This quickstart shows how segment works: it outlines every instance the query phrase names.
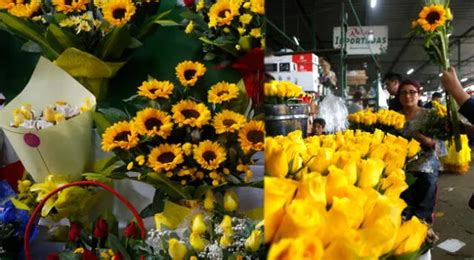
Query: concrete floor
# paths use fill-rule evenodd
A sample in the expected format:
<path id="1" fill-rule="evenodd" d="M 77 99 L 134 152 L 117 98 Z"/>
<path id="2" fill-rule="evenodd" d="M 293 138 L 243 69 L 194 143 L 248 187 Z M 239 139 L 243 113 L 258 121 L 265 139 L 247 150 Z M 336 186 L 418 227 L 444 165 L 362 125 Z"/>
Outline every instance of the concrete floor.
<path id="1" fill-rule="evenodd" d="M 435 246 L 431 252 L 433 260 L 467 259 L 474 260 L 474 209 L 469 208 L 468 203 L 471 196 L 474 192 L 474 163 L 471 163 L 471 168 L 467 174 L 463 175 L 459 175 L 447 173 L 443 173 L 439 176 L 438 185 L 438 196 L 436 210 L 436 217 L 434 225 L 434 229 L 438 234 L 440 238 L 437 244 L 441 243 L 448 239 L 457 239 L 467 244 L 458 251 L 454 253 L 447 252 Z"/>

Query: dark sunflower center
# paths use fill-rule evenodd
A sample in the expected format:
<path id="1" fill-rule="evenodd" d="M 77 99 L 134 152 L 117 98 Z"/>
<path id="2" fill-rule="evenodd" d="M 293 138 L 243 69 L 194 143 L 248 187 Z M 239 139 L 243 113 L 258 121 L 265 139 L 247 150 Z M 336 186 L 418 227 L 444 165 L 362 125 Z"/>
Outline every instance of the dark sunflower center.
<path id="1" fill-rule="evenodd" d="M 155 126 L 159 130 L 162 125 L 162 123 L 159 119 L 155 118 L 151 118 L 147 120 L 146 119 L 145 126 L 147 130 L 152 130 Z"/>
<path id="2" fill-rule="evenodd" d="M 440 18 L 440 14 L 437 12 L 432 12 L 427 15 L 426 20 L 427 20 L 429 24 L 435 24 Z"/>
<path id="3" fill-rule="evenodd" d="M 184 109 L 186 110 L 182 110 L 182 112 L 181 112 L 186 119 L 189 118 L 197 118 L 201 115 L 200 114 L 198 111 L 190 109 Z"/>
<path id="4" fill-rule="evenodd" d="M 153 88 L 149 90 L 151 93 L 155 94 L 158 89 L 154 88 Z"/>
<path id="5" fill-rule="evenodd" d="M 225 94 L 229 94 L 229 92 L 225 90 L 221 91 L 216 94 L 219 96 L 221 96 Z"/>
<path id="6" fill-rule="evenodd" d="M 72 4 L 72 0 L 65 0 L 64 3 L 66 5 L 71 5 Z"/>
<path id="7" fill-rule="evenodd" d="M 215 159 L 216 158 L 216 154 L 212 151 L 207 151 L 203 153 L 203 158 L 208 162 L 209 162 Z"/>
<path id="8" fill-rule="evenodd" d="M 224 121 L 223 119 L 223 124 L 226 126 L 231 126 L 237 122 L 231 119 L 225 119 Z"/>
<path id="9" fill-rule="evenodd" d="M 226 18 L 226 13 L 231 11 L 229 9 L 225 9 L 223 10 L 218 13 L 218 17 L 221 18 Z"/>
<path id="10" fill-rule="evenodd" d="M 184 72 L 184 76 L 186 80 L 190 80 L 195 76 L 196 72 L 196 70 L 187 70 Z"/>
<path id="11" fill-rule="evenodd" d="M 253 143 L 256 143 L 263 142 L 264 138 L 264 133 L 262 131 L 252 130 L 247 133 L 247 139 Z"/>
<path id="12" fill-rule="evenodd" d="M 173 161 L 175 157 L 174 153 L 170 152 L 164 152 L 166 153 L 162 153 L 157 159 L 159 162 L 164 163 L 169 163 Z"/>
<path id="13" fill-rule="evenodd" d="M 118 8 L 114 10 L 112 15 L 114 19 L 121 19 L 125 17 L 126 9 L 124 8 Z"/>
<path id="14" fill-rule="evenodd" d="M 128 141 L 128 135 L 132 134 L 131 133 L 130 131 L 125 131 L 120 133 L 115 136 L 114 141 Z"/>

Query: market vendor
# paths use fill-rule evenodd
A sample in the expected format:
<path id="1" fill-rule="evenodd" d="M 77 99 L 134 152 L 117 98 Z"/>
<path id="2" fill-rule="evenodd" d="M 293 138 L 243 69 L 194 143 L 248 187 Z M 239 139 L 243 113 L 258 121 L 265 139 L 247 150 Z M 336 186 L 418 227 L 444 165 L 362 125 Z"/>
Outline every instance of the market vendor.
<path id="1" fill-rule="evenodd" d="M 387 101 L 389 108 L 389 109 L 399 111 L 402 107 L 398 96 L 397 95 L 399 89 L 400 83 L 402 80 L 401 74 L 390 72 L 385 75 L 383 82 L 384 82 L 385 89 L 389 92 L 390 96 L 389 100 Z"/>

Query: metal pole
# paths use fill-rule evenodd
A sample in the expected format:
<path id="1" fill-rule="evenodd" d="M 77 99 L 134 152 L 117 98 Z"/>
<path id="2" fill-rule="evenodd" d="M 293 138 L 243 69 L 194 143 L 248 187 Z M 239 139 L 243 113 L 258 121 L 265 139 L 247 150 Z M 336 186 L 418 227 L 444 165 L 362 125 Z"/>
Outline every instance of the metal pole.
<path id="1" fill-rule="evenodd" d="M 345 11 L 345 7 L 344 0 L 342 0 L 341 3 L 341 34 L 340 36 L 341 40 L 340 61 L 340 75 L 339 84 L 341 88 L 341 97 L 345 99 L 346 79 L 346 72 L 347 74 L 346 65 L 347 45 L 346 41 L 347 33 L 347 15 Z"/>

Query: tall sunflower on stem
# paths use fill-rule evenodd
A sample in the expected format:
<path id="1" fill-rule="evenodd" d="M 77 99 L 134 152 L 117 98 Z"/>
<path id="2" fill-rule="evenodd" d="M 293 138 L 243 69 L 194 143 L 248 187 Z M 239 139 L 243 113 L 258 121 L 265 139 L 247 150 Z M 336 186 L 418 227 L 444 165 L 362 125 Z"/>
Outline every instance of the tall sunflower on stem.
<path id="1" fill-rule="evenodd" d="M 450 0 L 426 0 L 425 5 L 419 13 L 418 18 L 412 22 L 412 32 L 424 38 L 424 47 L 433 63 L 441 66 L 444 71 L 450 68 L 449 55 L 449 35 L 452 30 L 451 21 L 454 19 L 450 7 Z M 459 119 L 456 106 L 452 96 L 447 93 L 446 96 L 446 100 L 448 116 L 454 138 L 455 146 L 457 151 L 461 150 Z"/>

